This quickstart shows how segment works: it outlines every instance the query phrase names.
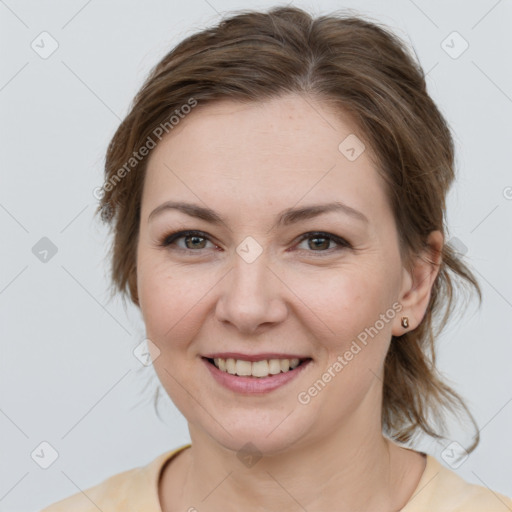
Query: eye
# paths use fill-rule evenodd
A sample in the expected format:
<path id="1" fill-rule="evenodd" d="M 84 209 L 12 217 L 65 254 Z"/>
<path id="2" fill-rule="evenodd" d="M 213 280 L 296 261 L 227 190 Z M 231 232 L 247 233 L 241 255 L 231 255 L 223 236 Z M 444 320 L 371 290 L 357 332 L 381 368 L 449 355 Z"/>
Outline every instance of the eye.
<path id="1" fill-rule="evenodd" d="M 185 231 L 180 231 L 165 235 L 159 243 L 160 246 L 169 248 L 173 245 L 175 249 L 192 253 L 198 253 L 202 250 L 207 248 L 206 245 L 209 241 L 216 247 L 205 232 L 190 230 Z M 311 250 L 306 250 L 306 252 L 323 253 L 318 255 L 328 254 L 346 248 L 352 248 L 351 244 L 341 237 L 325 232 L 310 232 L 302 235 L 299 240 L 299 244 L 305 241 L 312 241 L 307 245 Z M 182 240 L 184 241 L 184 247 L 177 243 Z M 328 248 L 333 243 L 338 247 Z"/>
<path id="2" fill-rule="evenodd" d="M 205 242 L 211 241 L 205 233 L 198 231 L 180 231 L 166 235 L 159 243 L 162 247 L 168 247 L 175 245 L 178 250 L 182 250 L 190 252 L 197 252 L 200 250 L 205 248 Z M 177 242 L 183 239 L 185 242 L 185 247 L 180 247 Z"/>
<path id="3" fill-rule="evenodd" d="M 308 248 L 313 249 L 306 252 L 326 253 L 330 254 L 334 251 L 340 250 L 344 248 L 351 248 L 351 244 L 344 239 L 333 234 L 322 232 L 312 232 L 302 235 L 299 242 L 308 241 Z M 338 246 L 333 249 L 328 249 L 332 242 Z M 309 243 L 310 240 L 313 243 Z"/>

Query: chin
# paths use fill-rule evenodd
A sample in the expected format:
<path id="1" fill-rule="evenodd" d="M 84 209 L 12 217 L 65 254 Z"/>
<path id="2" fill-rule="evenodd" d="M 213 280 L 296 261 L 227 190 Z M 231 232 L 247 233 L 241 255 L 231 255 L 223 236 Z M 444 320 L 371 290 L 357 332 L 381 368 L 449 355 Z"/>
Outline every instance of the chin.
<path id="1" fill-rule="evenodd" d="M 298 414 L 294 412 L 288 416 L 288 412 L 281 412 L 273 414 L 267 413 L 263 419 L 260 413 L 254 410 L 242 415 L 238 413 L 236 418 L 226 415 L 221 426 L 213 423 L 210 417 L 208 423 L 201 425 L 202 422 L 194 422 L 195 430 L 199 429 L 220 445 L 239 454 L 240 452 L 251 451 L 267 456 L 276 455 L 289 451 L 301 441 L 312 425 L 309 426 L 298 418 Z M 192 443 L 194 437 L 191 432 Z"/>

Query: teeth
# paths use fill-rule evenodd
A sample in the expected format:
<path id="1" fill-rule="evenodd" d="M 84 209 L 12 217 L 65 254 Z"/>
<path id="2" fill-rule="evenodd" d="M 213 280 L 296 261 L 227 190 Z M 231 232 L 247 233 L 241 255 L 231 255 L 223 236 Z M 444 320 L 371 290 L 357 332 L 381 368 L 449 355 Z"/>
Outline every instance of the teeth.
<path id="1" fill-rule="evenodd" d="M 268 364 L 269 374 L 277 374 L 281 372 L 281 366 L 280 361 L 276 359 L 271 359 L 273 360 L 269 360 Z"/>
<path id="2" fill-rule="evenodd" d="M 251 367 L 251 375 L 257 377 L 265 377 L 269 375 L 269 364 L 266 360 L 262 360 L 262 361 L 253 362 L 252 365 L 250 362 L 249 364 Z"/>
<path id="3" fill-rule="evenodd" d="M 226 360 L 226 371 L 231 374 L 235 374 L 236 372 L 236 364 L 234 359 L 231 358 Z"/>
<path id="4" fill-rule="evenodd" d="M 295 368 L 299 365 L 300 361 L 298 358 L 288 359 L 274 359 L 252 362 L 244 360 L 236 360 L 232 358 L 225 359 L 221 358 L 214 358 L 214 365 L 221 370 L 230 374 L 241 376 L 266 377 L 269 375 L 274 375 L 283 372 L 287 372 Z"/>
<path id="5" fill-rule="evenodd" d="M 251 362 L 242 360 L 236 360 L 236 364 L 235 366 L 236 370 L 236 374 L 240 376 L 250 376 L 252 371 L 252 366 Z"/>

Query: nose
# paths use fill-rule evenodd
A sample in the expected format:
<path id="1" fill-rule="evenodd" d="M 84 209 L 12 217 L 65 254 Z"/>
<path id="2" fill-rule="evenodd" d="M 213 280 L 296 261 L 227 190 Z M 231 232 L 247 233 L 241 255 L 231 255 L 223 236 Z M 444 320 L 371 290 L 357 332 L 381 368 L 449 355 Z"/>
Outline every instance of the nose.
<path id="1" fill-rule="evenodd" d="M 269 327 L 284 321 L 288 313 L 284 293 L 287 288 L 277 274 L 272 270 L 263 254 L 250 264 L 237 254 L 234 257 L 233 268 L 222 282 L 222 287 L 216 307 L 216 317 L 218 321 L 230 324 L 235 327 L 243 334 L 252 334 L 260 330 L 265 326 Z"/>

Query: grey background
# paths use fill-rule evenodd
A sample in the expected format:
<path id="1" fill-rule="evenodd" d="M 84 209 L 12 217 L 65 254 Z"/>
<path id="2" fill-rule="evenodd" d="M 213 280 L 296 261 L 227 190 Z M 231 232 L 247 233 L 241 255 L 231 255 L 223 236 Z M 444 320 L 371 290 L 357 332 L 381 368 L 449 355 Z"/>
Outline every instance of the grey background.
<path id="1" fill-rule="evenodd" d="M 91 191 L 102 183 L 102 165 L 107 144 L 150 68 L 174 45 L 188 35 L 217 21 L 224 12 L 234 9 L 270 7 L 276 2 L 212 0 L 168 1 L 26 1 L 0 0 L 0 28 L 2 65 L 0 71 L 0 173 L 0 224 L 2 233 L 0 287 L 1 364 L 0 371 L 0 511 L 32 511 L 91 486 L 120 471 L 148 463 L 159 454 L 189 441 L 186 423 L 167 397 L 162 400 L 162 421 L 156 417 L 150 399 L 157 383 L 152 366 L 144 367 L 131 352 L 145 337 L 139 311 L 117 299 L 108 302 L 106 252 L 107 231 L 92 217 L 97 202 Z M 428 88 L 453 129 L 457 146 L 458 181 L 449 198 L 450 237 L 455 237 L 484 288 L 484 305 L 479 312 L 474 301 L 459 320 L 452 322 L 439 341 L 439 368 L 466 400 L 481 428 L 482 443 L 456 471 L 467 480 L 512 496 L 512 373 L 509 366 L 512 359 L 512 276 L 509 267 L 512 256 L 512 194 L 511 155 L 512 73 L 510 64 L 512 8 L 511 1 L 357 1 L 347 1 L 292 2 L 317 14 L 348 7 L 386 23 L 413 45 L 428 76 Z M 44 440 L 54 447 L 59 457 L 48 469 L 42 469 L 30 456 Z M 59 43 L 56 51 L 44 60 L 30 45 L 45 30 Z M 58 249 L 42 263 L 32 249 L 44 236 Z M 457 59 L 445 52 L 447 43 L 457 52 L 463 41 L 447 37 L 456 30 L 470 45 Z M 421 446 L 444 463 L 441 454 L 447 443 L 423 441 Z M 468 431 L 455 425 L 451 439 L 464 445 L 469 439 Z"/>

